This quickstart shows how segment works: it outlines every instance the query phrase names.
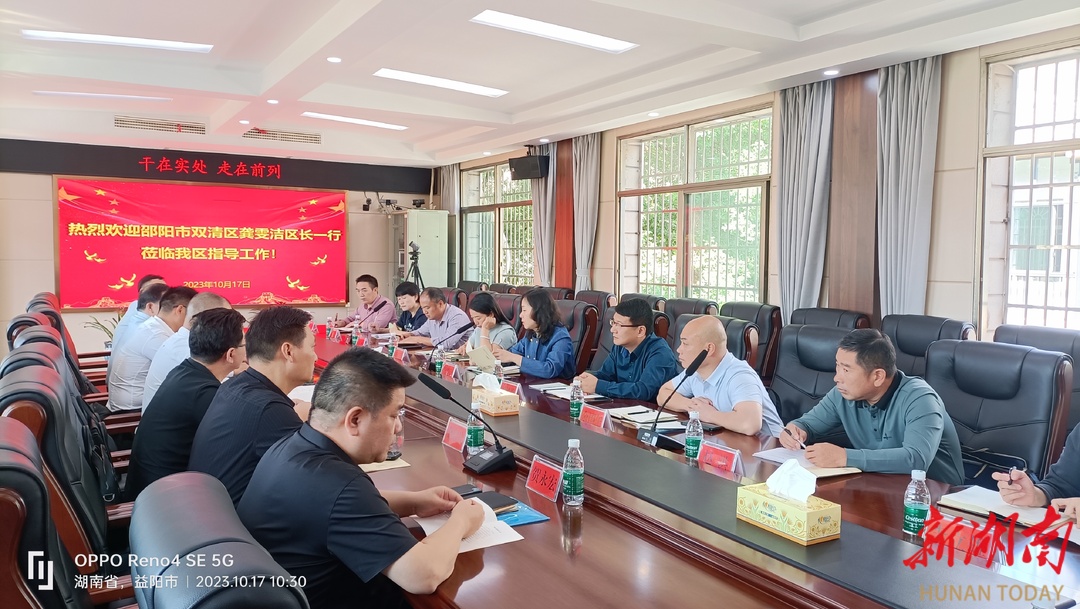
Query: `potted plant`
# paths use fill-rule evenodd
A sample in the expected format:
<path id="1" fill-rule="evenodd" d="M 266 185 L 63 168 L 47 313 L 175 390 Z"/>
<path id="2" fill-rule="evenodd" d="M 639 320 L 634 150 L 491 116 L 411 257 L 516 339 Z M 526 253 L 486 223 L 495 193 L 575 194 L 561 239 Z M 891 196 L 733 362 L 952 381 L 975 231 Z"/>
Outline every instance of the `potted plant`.
<path id="1" fill-rule="evenodd" d="M 123 308 L 114 313 L 114 316 L 108 317 L 101 320 L 94 316 L 90 317 L 91 321 L 84 322 L 83 328 L 97 329 L 101 331 L 106 335 L 107 339 L 104 343 L 106 350 L 111 350 L 114 333 L 116 328 L 126 311 Z"/>

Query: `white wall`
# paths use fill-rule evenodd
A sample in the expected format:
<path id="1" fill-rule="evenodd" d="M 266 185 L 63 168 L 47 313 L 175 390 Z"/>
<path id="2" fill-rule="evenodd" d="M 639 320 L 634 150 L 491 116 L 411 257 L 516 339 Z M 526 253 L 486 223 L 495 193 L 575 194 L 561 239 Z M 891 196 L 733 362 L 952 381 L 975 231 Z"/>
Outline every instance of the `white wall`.
<path id="1" fill-rule="evenodd" d="M 26 304 L 35 293 L 56 290 L 56 238 L 53 180 L 51 175 L 0 173 L 0 327 L 6 329 L 12 317 L 25 311 Z M 364 272 L 374 275 L 382 285 L 389 285 L 392 258 L 389 251 L 389 219 L 373 204 L 372 211 L 364 212 L 362 208 L 366 194 L 349 190 L 347 194 L 349 277 L 342 280 L 347 282 L 347 298 L 354 299 L 353 279 Z M 106 336 L 98 330 L 82 327 L 92 316 L 107 317 L 107 313 L 64 313 L 65 321 L 80 352 L 101 350 Z M 385 199 L 397 199 L 400 205 L 410 204 L 413 199 L 429 199 L 426 195 L 381 193 Z M 343 312 L 342 307 L 308 307 L 317 320 L 324 319 L 328 313 Z M 256 312 L 252 309 L 239 309 L 250 318 Z M 8 352 L 5 340 L 0 346 L 0 355 Z"/>

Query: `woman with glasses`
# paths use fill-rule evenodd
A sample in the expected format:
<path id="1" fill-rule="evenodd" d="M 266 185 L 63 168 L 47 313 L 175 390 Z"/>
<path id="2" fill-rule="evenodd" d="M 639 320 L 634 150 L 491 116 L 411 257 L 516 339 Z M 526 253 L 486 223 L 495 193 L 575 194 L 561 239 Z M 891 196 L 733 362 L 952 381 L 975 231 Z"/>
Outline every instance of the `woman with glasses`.
<path id="1" fill-rule="evenodd" d="M 521 316 L 522 325 L 526 330 L 526 336 L 508 350 L 498 345 L 493 345 L 492 352 L 500 362 L 520 365 L 521 373 L 540 378 L 571 378 L 575 373 L 575 365 L 572 341 L 550 294 L 542 289 L 534 289 L 523 296 Z"/>
<path id="2" fill-rule="evenodd" d="M 467 343 L 458 349 L 459 353 L 463 355 L 472 350 L 481 347 L 492 349 L 493 345 L 498 345 L 504 349 L 510 349 L 518 340 L 516 332 L 490 293 L 486 292 L 480 292 L 473 295 L 472 299 L 469 303 L 467 312 L 475 327 Z"/>

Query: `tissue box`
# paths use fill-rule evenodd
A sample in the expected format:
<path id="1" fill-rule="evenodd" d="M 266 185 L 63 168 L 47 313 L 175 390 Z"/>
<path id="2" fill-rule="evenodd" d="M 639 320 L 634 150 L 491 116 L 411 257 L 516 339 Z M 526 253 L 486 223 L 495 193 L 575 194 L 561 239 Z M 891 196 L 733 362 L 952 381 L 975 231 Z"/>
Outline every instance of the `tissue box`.
<path id="1" fill-rule="evenodd" d="M 839 538 L 841 525 L 841 505 L 812 496 L 810 496 L 805 504 L 772 494 L 764 483 L 739 487 L 737 494 L 737 517 L 804 546 L 811 545 Z"/>
<path id="2" fill-rule="evenodd" d="M 499 390 L 493 391 L 483 387 L 473 387 L 472 401 L 480 404 L 480 409 L 483 414 L 493 416 L 517 415 L 519 410 L 519 398 L 517 394 Z"/>

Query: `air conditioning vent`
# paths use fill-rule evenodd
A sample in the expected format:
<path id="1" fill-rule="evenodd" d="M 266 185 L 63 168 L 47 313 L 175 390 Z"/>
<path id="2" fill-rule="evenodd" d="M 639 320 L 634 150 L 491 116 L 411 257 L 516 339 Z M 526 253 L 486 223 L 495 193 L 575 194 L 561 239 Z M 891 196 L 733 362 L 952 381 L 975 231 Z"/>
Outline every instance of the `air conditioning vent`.
<path id="1" fill-rule="evenodd" d="M 116 115 L 114 119 L 114 127 L 121 128 L 151 131 L 204 135 L 206 134 L 206 125 L 201 123 L 161 119 Z"/>
<path id="2" fill-rule="evenodd" d="M 321 145 L 321 134 L 317 133 L 293 132 L 256 128 L 252 128 L 244 133 L 242 137 L 251 139 L 270 140 L 286 142 L 292 142 Z"/>

